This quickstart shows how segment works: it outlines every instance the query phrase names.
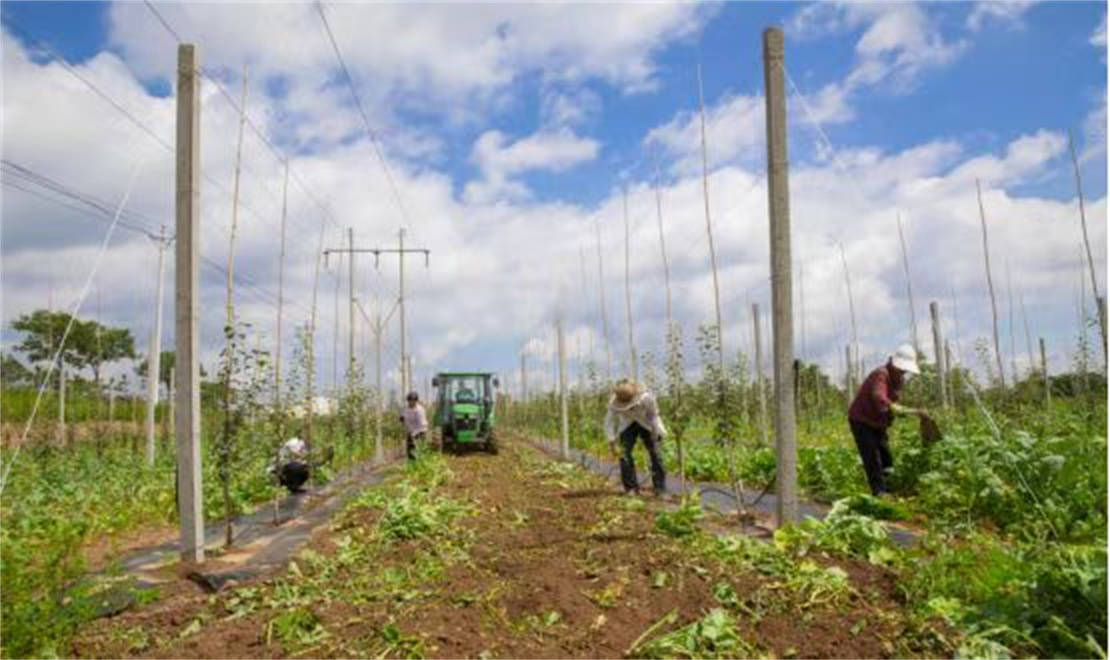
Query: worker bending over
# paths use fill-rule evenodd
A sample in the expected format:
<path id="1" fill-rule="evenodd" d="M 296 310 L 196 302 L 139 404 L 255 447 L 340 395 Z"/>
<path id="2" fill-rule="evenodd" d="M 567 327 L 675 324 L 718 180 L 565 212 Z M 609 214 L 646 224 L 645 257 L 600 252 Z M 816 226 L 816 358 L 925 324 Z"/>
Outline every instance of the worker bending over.
<path id="1" fill-rule="evenodd" d="M 618 452 L 616 441 L 619 436 L 622 449 L 620 456 L 620 466 L 621 480 L 626 494 L 638 493 L 639 485 L 635 464 L 632 454 L 637 438 L 641 438 L 649 454 L 654 492 L 658 496 L 666 493 L 666 479 L 659 444 L 666 434 L 666 430 L 659 415 L 655 397 L 640 384 L 634 381 L 623 379 L 616 383 L 608 405 L 604 426 L 611 450 L 616 456 Z"/>
<path id="2" fill-rule="evenodd" d="M 895 414 L 925 416 L 923 410 L 903 406 L 898 403 L 907 374 L 920 374 L 915 349 L 907 344 L 902 344 L 885 364 L 872 371 L 862 383 L 848 411 L 849 424 L 873 495 L 878 496 L 888 493 L 884 473 L 894 466 L 887 432 Z"/>

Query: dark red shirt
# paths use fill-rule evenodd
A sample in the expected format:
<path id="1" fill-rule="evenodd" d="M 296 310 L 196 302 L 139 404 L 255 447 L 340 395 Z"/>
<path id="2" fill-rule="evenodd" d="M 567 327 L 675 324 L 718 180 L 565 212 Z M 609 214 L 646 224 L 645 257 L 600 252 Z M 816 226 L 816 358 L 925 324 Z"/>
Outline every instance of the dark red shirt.
<path id="1" fill-rule="evenodd" d="M 899 399 L 903 384 L 903 373 L 891 368 L 889 363 L 872 371 L 861 385 L 848 411 L 849 419 L 882 430 L 887 429 L 894 420 L 890 405 Z"/>

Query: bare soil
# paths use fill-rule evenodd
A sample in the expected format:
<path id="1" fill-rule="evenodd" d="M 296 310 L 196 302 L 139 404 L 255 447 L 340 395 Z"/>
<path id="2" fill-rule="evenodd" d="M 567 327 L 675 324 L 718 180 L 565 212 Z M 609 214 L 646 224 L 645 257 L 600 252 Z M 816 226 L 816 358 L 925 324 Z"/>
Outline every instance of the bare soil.
<path id="1" fill-rule="evenodd" d="M 77 638 L 71 654 L 81 657 L 195 657 L 199 658 L 423 656 L 427 657 L 610 658 L 626 656 L 647 630 L 673 611 L 677 617 L 647 637 L 669 632 L 698 619 L 720 604 L 713 589 L 724 582 L 733 587 L 741 602 L 737 614 L 741 636 L 762 654 L 778 657 L 891 657 L 904 628 L 894 575 L 864 562 L 819 560 L 837 564 L 848 574 L 854 593 L 834 606 L 808 603 L 767 576 L 729 566 L 688 542 L 661 534 L 655 527 L 655 513 L 673 504 L 649 497 L 634 499 L 618 494 L 616 484 L 588 475 L 550 469 L 552 462 L 522 442 L 508 440 L 497 457 L 479 453 L 447 457 L 454 476 L 437 492 L 472 505 L 474 513 L 454 523 L 452 542 L 437 550 L 417 540 L 375 545 L 371 559 L 333 575 L 334 594 L 309 598 L 303 605 L 315 618 L 315 631 L 296 643 L 282 642 L 274 631 L 275 618 L 293 608 L 259 608 L 238 615 L 233 608 L 244 587 L 256 588 L 270 597 L 287 596 L 290 572 L 282 571 L 210 596 L 185 578 L 166 584 L 159 601 L 89 625 Z M 380 511 L 366 508 L 317 533 L 308 547 L 327 558 L 337 555 L 347 536 L 368 543 Z M 716 532 L 736 523 L 711 516 L 705 526 Z M 397 588 L 381 590 L 394 579 Z"/>

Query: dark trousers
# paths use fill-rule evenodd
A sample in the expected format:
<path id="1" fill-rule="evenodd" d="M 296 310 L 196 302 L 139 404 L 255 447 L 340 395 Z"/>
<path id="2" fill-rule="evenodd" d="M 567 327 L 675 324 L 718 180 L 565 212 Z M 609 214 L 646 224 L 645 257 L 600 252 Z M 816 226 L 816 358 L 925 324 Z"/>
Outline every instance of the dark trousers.
<path id="1" fill-rule="evenodd" d="M 637 438 L 641 438 L 649 454 L 651 467 L 653 487 L 657 493 L 663 493 L 666 488 L 665 475 L 662 458 L 657 445 L 650 432 L 637 423 L 633 422 L 619 435 L 623 452 L 620 461 L 620 468 L 622 484 L 626 491 L 637 491 L 639 486 L 635 464 L 632 453 L 636 443 Z"/>
<path id="2" fill-rule="evenodd" d="M 286 463 L 282 466 L 279 475 L 279 482 L 291 492 L 298 492 L 309 478 L 309 467 L 307 463 L 294 460 Z"/>
<path id="3" fill-rule="evenodd" d="M 893 466 L 893 459 L 889 448 L 887 432 L 854 420 L 849 420 L 852 433 L 873 495 L 887 491 L 884 475 L 884 470 Z"/>
<path id="4" fill-rule="evenodd" d="M 417 439 L 422 440 L 425 436 L 424 431 L 419 433 L 406 435 L 406 452 L 409 460 L 415 460 L 415 446 Z"/>

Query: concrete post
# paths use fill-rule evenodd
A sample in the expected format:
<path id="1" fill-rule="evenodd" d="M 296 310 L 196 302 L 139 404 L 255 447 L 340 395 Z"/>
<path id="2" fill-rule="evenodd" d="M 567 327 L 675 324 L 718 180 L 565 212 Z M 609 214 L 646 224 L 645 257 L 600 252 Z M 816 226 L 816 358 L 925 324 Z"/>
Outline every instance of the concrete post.
<path id="1" fill-rule="evenodd" d="M 155 304 L 155 317 L 150 337 L 147 370 L 146 450 L 146 460 L 149 466 L 153 466 L 155 461 L 155 417 L 160 381 L 160 363 L 164 282 L 165 251 L 167 247 L 164 226 L 159 239 L 159 249 Z"/>
<path id="2" fill-rule="evenodd" d="M 769 27 L 763 34 L 768 160 L 767 164 L 772 290 L 773 342 L 777 484 L 776 522 L 779 527 L 798 521 L 796 460 L 796 421 L 792 372 L 794 360 L 792 307 L 792 266 L 790 232 L 786 105 L 784 83 L 784 39 L 782 29 Z"/>
<path id="3" fill-rule="evenodd" d="M 178 507 L 181 536 L 180 544 L 183 560 L 204 562 L 204 541 L 201 456 L 199 349 L 199 299 L 194 295 L 198 288 L 198 264 L 200 201 L 200 163 L 199 144 L 200 116 L 198 66 L 195 45 L 181 43 L 178 48 L 176 150 L 175 310 L 176 342 L 176 386 L 175 434 L 177 455 Z"/>
<path id="4" fill-rule="evenodd" d="M 755 377 L 752 383 L 756 390 L 759 409 L 759 421 L 761 437 L 761 446 L 768 446 L 769 442 L 767 419 L 767 410 L 766 393 L 764 385 L 764 368 L 762 356 L 762 348 L 759 303 L 752 303 L 752 315 L 754 335 L 755 359 Z"/>
<path id="5" fill-rule="evenodd" d="M 939 306 L 937 301 L 931 301 L 929 307 L 931 317 L 938 385 L 938 395 L 943 409 L 947 409 L 949 405 L 949 400 L 947 382 L 947 366 L 944 351 L 944 344 L 939 315 Z"/>
<path id="6" fill-rule="evenodd" d="M 562 321 L 560 318 L 556 323 L 558 358 L 558 382 L 560 405 L 561 438 L 560 455 L 563 460 L 569 460 L 569 432 L 566 375 L 566 366 L 565 343 Z"/>

